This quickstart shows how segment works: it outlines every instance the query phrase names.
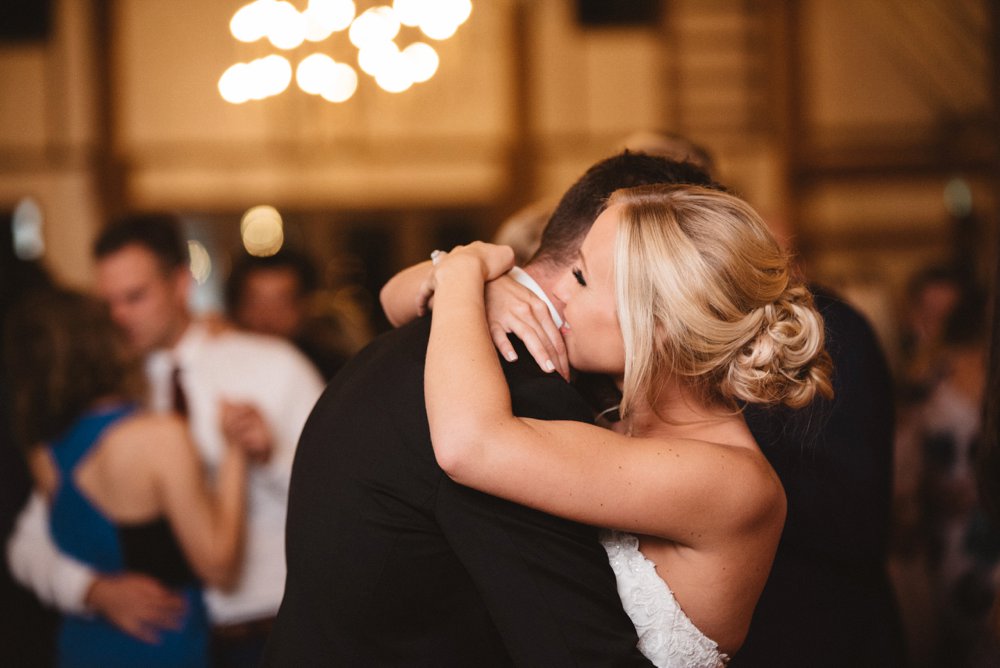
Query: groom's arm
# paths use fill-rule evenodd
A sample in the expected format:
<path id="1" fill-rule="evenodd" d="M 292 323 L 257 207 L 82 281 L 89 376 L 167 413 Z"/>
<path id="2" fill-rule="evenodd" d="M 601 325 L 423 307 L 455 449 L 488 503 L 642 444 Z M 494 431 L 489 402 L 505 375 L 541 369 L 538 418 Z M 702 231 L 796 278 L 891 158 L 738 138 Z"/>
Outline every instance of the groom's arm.
<path id="1" fill-rule="evenodd" d="M 444 480 L 438 496 L 437 518 L 453 549 L 476 584 L 516 665 L 650 666 L 636 647 L 637 638 L 634 626 L 623 611 L 606 552 L 599 542 L 595 529 L 500 500 Z M 517 415 L 542 419 L 572 419 L 589 422 L 591 410 L 567 384 L 557 377 L 549 376 L 512 384 L 512 397 Z"/>

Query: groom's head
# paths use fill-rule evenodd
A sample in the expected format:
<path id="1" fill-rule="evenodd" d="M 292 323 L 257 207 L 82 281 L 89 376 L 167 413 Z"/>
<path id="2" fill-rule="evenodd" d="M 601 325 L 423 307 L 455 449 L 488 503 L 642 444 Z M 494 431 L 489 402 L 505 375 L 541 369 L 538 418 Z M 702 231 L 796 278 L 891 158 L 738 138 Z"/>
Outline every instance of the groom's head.
<path id="1" fill-rule="evenodd" d="M 561 271 L 570 264 L 590 228 L 612 193 L 617 190 L 636 186 L 666 183 L 671 184 L 689 184 L 720 188 L 705 172 L 693 164 L 641 153 L 626 151 L 596 163 L 565 192 L 542 233 L 540 245 L 527 265 L 545 273 Z"/>

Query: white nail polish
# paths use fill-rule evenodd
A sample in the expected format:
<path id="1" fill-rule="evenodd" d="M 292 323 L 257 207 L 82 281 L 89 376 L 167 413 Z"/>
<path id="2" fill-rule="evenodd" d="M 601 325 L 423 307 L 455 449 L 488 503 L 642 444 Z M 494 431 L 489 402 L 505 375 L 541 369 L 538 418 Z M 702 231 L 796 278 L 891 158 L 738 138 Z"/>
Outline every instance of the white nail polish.
<path id="1" fill-rule="evenodd" d="M 517 356 L 515 352 L 511 351 L 507 353 L 506 358 L 507 360 L 512 362 L 517 360 Z"/>
<path id="2" fill-rule="evenodd" d="M 553 362 L 551 360 L 547 360 L 545 364 L 545 367 L 547 371 L 551 372 L 555 370 L 555 366 Z"/>

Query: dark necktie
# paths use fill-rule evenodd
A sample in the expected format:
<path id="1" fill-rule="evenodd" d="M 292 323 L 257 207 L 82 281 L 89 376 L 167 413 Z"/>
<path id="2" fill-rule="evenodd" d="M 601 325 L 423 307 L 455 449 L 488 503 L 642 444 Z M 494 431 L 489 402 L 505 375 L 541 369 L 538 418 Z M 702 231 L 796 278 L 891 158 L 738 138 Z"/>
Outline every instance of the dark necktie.
<path id="1" fill-rule="evenodd" d="M 188 413 L 188 405 L 186 395 L 180 381 L 182 371 L 179 366 L 175 366 L 172 373 L 173 408 L 176 413 L 183 417 L 187 417 Z"/>

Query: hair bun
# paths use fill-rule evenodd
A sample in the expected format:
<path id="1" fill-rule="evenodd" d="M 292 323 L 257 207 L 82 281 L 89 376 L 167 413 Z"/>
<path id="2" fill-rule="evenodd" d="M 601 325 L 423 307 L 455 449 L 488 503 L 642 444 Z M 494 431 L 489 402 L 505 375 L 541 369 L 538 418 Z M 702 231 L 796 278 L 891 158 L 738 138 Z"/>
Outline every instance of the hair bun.
<path id="1" fill-rule="evenodd" d="M 811 294 L 803 285 L 790 286 L 777 300 L 757 309 L 752 315 L 760 321 L 756 336 L 738 351 L 731 361 L 721 387 L 722 393 L 750 403 L 774 405 L 781 404 L 796 408 L 809 404 L 817 393 L 829 398 L 833 395 L 830 379 L 832 363 L 824 348 L 824 330 L 822 318 L 813 306 Z"/>

